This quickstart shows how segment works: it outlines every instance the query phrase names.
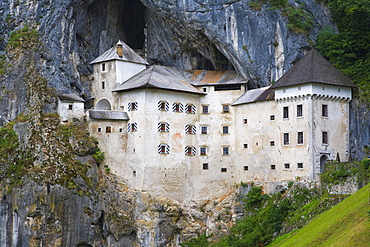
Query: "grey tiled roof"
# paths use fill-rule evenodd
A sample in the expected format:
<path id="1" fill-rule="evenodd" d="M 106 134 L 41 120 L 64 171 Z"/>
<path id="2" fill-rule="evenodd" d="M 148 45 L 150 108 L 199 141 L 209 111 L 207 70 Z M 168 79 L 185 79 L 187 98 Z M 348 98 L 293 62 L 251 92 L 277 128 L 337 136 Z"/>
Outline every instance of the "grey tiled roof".
<path id="1" fill-rule="evenodd" d="M 84 102 L 86 101 L 77 95 L 75 94 L 62 94 L 57 96 L 61 101 L 71 101 Z"/>
<path id="2" fill-rule="evenodd" d="M 188 71 L 192 74 L 191 75 L 189 79 L 191 84 L 195 86 L 211 85 L 232 84 L 244 84 L 248 83 L 248 79 L 246 79 L 238 75 L 236 71 L 213 71 L 199 70 L 195 70 L 193 71 Z"/>
<path id="3" fill-rule="evenodd" d="M 199 90 L 195 87 L 190 84 L 187 78 L 189 75 L 186 76 L 187 72 L 172 67 L 157 65 L 153 65 L 140 72 L 126 81 L 115 89 L 112 91 L 124 91 L 142 88 L 152 88 L 170 90 L 192 93 L 201 94 L 205 94 Z"/>
<path id="4" fill-rule="evenodd" d="M 246 91 L 244 94 L 231 104 L 232 105 L 237 105 L 250 103 L 259 101 L 263 101 L 267 100 L 274 99 L 274 90 L 271 89 L 269 85 L 268 87 L 259 88 Z"/>
<path id="5" fill-rule="evenodd" d="M 136 63 L 148 65 L 147 61 L 141 57 L 133 50 L 123 42 L 121 42 L 123 47 L 123 56 L 121 57 L 118 56 L 116 46 L 114 46 L 92 61 L 90 64 L 94 64 L 107 61 L 116 60 L 126 61 Z"/>
<path id="6" fill-rule="evenodd" d="M 328 61 L 323 57 L 315 50 L 313 49 L 299 61 L 275 83 L 273 84 L 271 88 L 276 88 L 292 86 L 300 84 L 309 83 L 319 83 L 338 86 L 349 87 L 356 87 L 355 85 Z"/>
<path id="7" fill-rule="evenodd" d="M 96 111 L 89 111 L 89 116 L 91 119 L 110 120 L 129 120 L 129 117 L 127 113 L 126 112 L 118 111 L 101 111 L 103 110 L 98 111 L 94 110 Z"/>

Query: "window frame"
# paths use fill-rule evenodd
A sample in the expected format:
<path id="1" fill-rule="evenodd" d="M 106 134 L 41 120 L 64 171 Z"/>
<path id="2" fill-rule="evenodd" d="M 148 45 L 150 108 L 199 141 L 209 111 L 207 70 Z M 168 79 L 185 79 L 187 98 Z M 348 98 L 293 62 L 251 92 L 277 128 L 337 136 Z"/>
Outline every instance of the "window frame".
<path id="1" fill-rule="evenodd" d="M 324 118 L 328 118 L 328 105 L 326 104 L 322 104 L 321 112 L 321 116 Z"/>
<path id="2" fill-rule="evenodd" d="M 297 118 L 303 118 L 303 104 L 299 104 L 298 106 L 297 104 L 297 113 L 296 111 Z"/>
<path id="3" fill-rule="evenodd" d="M 303 145 L 304 143 L 304 132 L 302 131 L 298 131 L 297 134 L 297 145 Z"/>
<path id="4" fill-rule="evenodd" d="M 322 145 L 329 145 L 329 132 L 327 131 L 322 131 Z"/>
<path id="5" fill-rule="evenodd" d="M 183 111 L 183 107 L 182 103 L 175 102 L 174 104 L 173 102 L 172 108 L 173 112 L 180 113 L 184 112 Z"/>
<path id="6" fill-rule="evenodd" d="M 222 113 L 230 113 L 230 104 L 222 104 Z"/>
<path id="7" fill-rule="evenodd" d="M 207 163 L 202 163 L 202 170 L 209 170 L 209 164 Z"/>
<path id="8" fill-rule="evenodd" d="M 225 156 L 229 156 L 230 154 L 230 146 L 223 146 L 222 149 L 222 155 Z"/>
<path id="9" fill-rule="evenodd" d="M 276 115 L 272 114 L 270 116 L 270 121 L 275 121 L 275 116 Z"/>
<path id="10" fill-rule="evenodd" d="M 159 122 L 158 125 L 158 132 L 169 132 L 170 130 L 170 126 L 168 122 Z"/>
<path id="11" fill-rule="evenodd" d="M 112 126 L 106 126 L 105 131 L 105 133 L 112 133 Z"/>
<path id="12" fill-rule="evenodd" d="M 190 114 L 195 114 L 196 112 L 196 106 L 193 104 L 186 104 L 185 107 L 185 113 Z"/>
<path id="13" fill-rule="evenodd" d="M 224 135 L 228 135 L 229 133 L 229 126 L 227 125 L 223 125 L 222 128 L 222 134 Z M 226 133 L 225 131 L 226 129 Z"/>
<path id="14" fill-rule="evenodd" d="M 284 132 L 283 135 L 283 146 L 289 146 L 290 144 L 290 139 L 289 132 Z"/>
<path id="15" fill-rule="evenodd" d="M 136 102 L 129 102 L 128 105 L 128 111 L 137 111 L 138 109 L 138 102 L 134 101 Z"/>
<path id="16" fill-rule="evenodd" d="M 270 147 L 275 147 L 275 141 L 274 140 L 270 140 L 269 145 L 270 143 Z"/>
<path id="17" fill-rule="evenodd" d="M 202 114 L 209 114 L 209 105 L 202 105 Z"/>
<path id="18" fill-rule="evenodd" d="M 286 170 L 290 170 L 290 163 L 284 163 L 284 169 Z"/>
<path id="19" fill-rule="evenodd" d="M 289 119 L 289 106 L 284 106 L 283 109 L 283 119 Z"/>
<path id="20" fill-rule="evenodd" d="M 106 72 L 107 70 L 107 68 L 105 67 L 107 67 L 106 64 L 107 63 L 102 63 L 101 66 L 101 72 Z"/>
<path id="21" fill-rule="evenodd" d="M 207 146 L 201 146 L 200 149 L 200 154 L 198 155 L 205 156 L 207 155 Z"/>

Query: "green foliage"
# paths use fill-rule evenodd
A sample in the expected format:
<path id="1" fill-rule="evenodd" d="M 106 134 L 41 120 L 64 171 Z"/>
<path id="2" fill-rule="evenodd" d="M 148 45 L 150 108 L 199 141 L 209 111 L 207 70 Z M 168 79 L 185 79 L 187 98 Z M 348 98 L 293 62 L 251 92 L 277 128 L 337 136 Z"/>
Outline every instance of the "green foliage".
<path id="1" fill-rule="evenodd" d="M 7 69 L 9 66 L 9 65 L 6 60 L 6 56 L 4 55 L 0 55 L 0 76 L 4 75 L 5 74 Z"/>
<path id="2" fill-rule="evenodd" d="M 15 31 L 10 33 L 9 38 L 8 44 L 8 48 L 35 48 L 40 44 L 39 37 L 37 30 L 33 29 L 32 30 L 29 26 L 25 25 L 24 27 Z"/>
<path id="3" fill-rule="evenodd" d="M 180 244 L 180 246 L 185 247 L 205 247 L 210 246 L 210 242 L 208 242 L 208 240 L 210 237 L 211 236 L 206 236 L 206 234 L 202 234 L 197 237 L 198 238 L 193 238 L 190 240 Z"/>
<path id="4" fill-rule="evenodd" d="M 104 161 L 105 157 L 105 156 L 104 152 L 103 152 L 99 150 L 101 149 L 97 148 L 95 153 L 93 154 L 92 155 L 92 156 L 97 163 L 100 163 Z"/>
<path id="5" fill-rule="evenodd" d="M 338 32 L 329 28 L 325 28 L 318 34 L 316 46 L 320 53 L 330 61 L 338 68 L 358 86 L 360 90 L 360 95 L 364 99 L 370 102 L 370 44 L 369 40 L 370 36 L 370 3 L 366 0 L 355 0 L 351 1 L 331 0 L 325 0 L 338 27 Z"/>
<path id="6" fill-rule="evenodd" d="M 354 181 L 355 179 L 359 183 L 367 184 L 370 180 L 370 159 L 366 158 L 362 160 L 357 162 L 337 162 L 333 161 L 325 164 L 325 170 L 323 174 L 321 174 L 321 179 L 323 183 L 328 185 L 335 184 L 340 184 L 346 182 L 348 178 L 352 177 Z"/>
<path id="7" fill-rule="evenodd" d="M 249 4 L 248 4 L 250 8 L 256 11 L 257 11 L 261 10 L 262 6 L 263 5 L 259 2 L 249 2 Z"/>
<path id="8" fill-rule="evenodd" d="M 288 0 L 269 0 L 269 3 L 274 6 L 274 7 L 279 9 L 284 8 L 288 6 Z"/>
<path id="9" fill-rule="evenodd" d="M 289 6 L 285 8 L 283 13 L 288 17 L 288 21 L 289 21 L 288 27 L 290 31 L 298 33 L 307 34 L 309 30 L 313 25 L 313 19 L 312 14 L 310 14 L 301 7 L 296 8 L 291 6 Z"/>

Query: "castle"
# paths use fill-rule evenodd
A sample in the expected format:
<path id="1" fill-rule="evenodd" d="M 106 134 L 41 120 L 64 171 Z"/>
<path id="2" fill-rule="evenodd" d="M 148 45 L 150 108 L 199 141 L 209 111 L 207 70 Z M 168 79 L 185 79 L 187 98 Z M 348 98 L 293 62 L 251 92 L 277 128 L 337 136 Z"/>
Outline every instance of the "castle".
<path id="1" fill-rule="evenodd" d="M 274 192 L 281 182 L 295 180 L 300 178 L 317 181 L 326 161 L 331 160 L 347 161 L 349 156 L 349 103 L 354 85 L 315 50 L 311 50 L 274 84 L 268 87 L 253 89 L 248 89 L 248 80 L 240 77 L 235 71 L 184 71 L 171 67 L 149 64 L 124 43 L 118 42 L 116 46 L 110 49 L 91 62 L 93 66 L 93 75 L 92 94 L 95 98 L 93 109 L 88 112 L 89 131 L 99 142 L 106 157 L 105 164 L 109 166 L 111 171 L 126 181 L 134 189 L 150 192 L 153 196 L 164 196 L 178 201 L 203 200 L 219 197 L 226 194 L 237 184 L 244 182 L 252 182 L 262 185 L 266 192 Z"/>

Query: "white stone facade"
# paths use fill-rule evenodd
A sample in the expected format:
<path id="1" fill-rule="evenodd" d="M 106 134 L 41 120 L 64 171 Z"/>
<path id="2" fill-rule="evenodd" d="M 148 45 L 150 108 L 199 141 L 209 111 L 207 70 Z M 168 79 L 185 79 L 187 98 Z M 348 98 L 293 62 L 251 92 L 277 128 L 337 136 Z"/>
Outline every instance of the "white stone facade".
<path id="1" fill-rule="evenodd" d="M 150 192 L 154 195 L 163 196 L 179 201 L 204 200 L 223 196 L 233 189 L 236 184 L 251 182 L 263 185 L 266 192 L 274 192 L 278 183 L 301 178 L 318 181 L 321 167 L 326 160 L 340 158 L 341 162 L 348 160 L 348 146 L 349 140 L 348 125 L 349 101 L 351 97 L 351 88 L 330 86 L 313 83 L 292 87 L 275 89 L 275 99 L 258 101 L 235 105 L 232 104 L 246 92 L 245 86 L 231 90 L 215 90 L 216 86 L 212 84 L 197 86 L 205 94 L 199 94 L 154 88 L 140 88 L 119 92 L 111 92 L 116 86 L 114 61 L 106 62 L 107 69 L 104 73 L 99 70 L 101 63 L 94 64 L 94 77 L 93 92 L 96 103 L 105 98 L 111 103 L 111 110 L 127 112 L 129 120 L 90 119 L 90 133 L 97 138 L 106 157 L 105 164 L 109 166 L 112 172 L 125 179 L 132 188 Z M 106 81 L 106 87 L 101 89 L 101 80 Z M 317 93 L 325 87 L 325 93 Z"/>

